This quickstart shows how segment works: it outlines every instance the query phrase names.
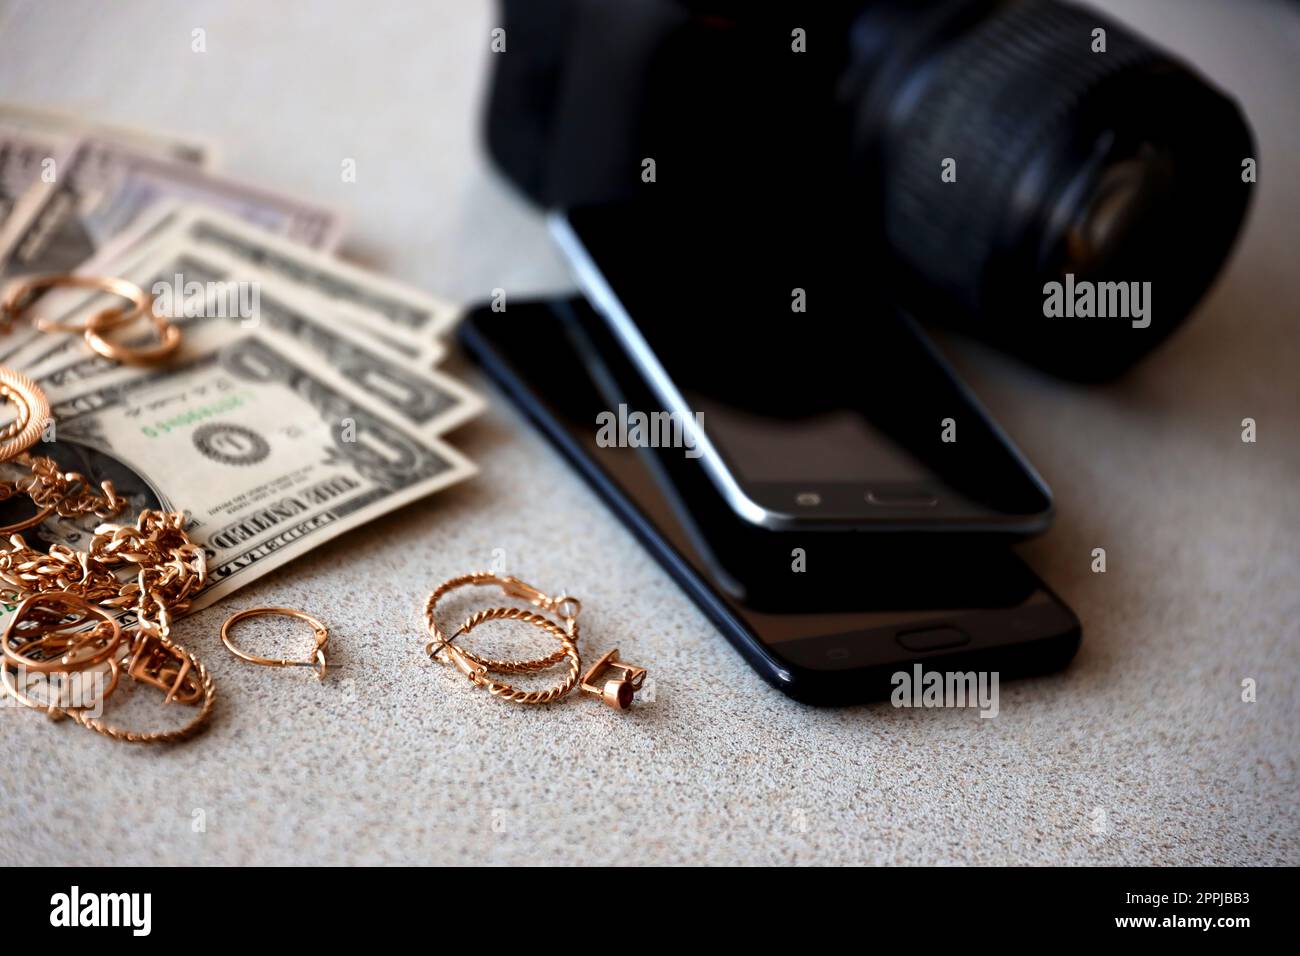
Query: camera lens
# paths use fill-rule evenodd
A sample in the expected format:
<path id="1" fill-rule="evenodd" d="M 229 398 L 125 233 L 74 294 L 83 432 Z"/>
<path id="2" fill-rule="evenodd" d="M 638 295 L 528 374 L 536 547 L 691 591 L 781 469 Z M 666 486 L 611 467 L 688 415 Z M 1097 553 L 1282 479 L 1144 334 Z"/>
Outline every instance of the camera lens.
<path id="1" fill-rule="evenodd" d="M 1190 69 L 1095 12 L 1045 0 L 954 0 L 901 4 L 868 3 L 850 35 L 858 58 L 844 87 L 853 112 L 855 146 L 882 220 L 885 249 L 905 267 L 904 304 L 925 317 L 939 317 L 1056 373 L 1080 379 L 1104 379 L 1122 371 L 1176 327 L 1199 300 L 1227 256 L 1245 214 L 1249 188 L 1242 178 L 1242 160 L 1254 155 L 1249 132 L 1236 106 Z M 1068 280 L 1072 283 L 1149 283 L 1144 316 L 1056 317 L 1044 315 L 1045 285 Z"/>
<path id="2" fill-rule="evenodd" d="M 1161 205 L 1157 200 L 1164 192 L 1163 186 L 1169 181 L 1172 167 L 1168 153 L 1145 143 L 1136 155 L 1106 163 L 1096 175 L 1081 176 L 1078 191 L 1081 200 L 1067 207 L 1061 226 L 1066 258 L 1063 268 L 1076 274 L 1094 273 L 1117 257 L 1133 237 L 1141 231 Z"/>

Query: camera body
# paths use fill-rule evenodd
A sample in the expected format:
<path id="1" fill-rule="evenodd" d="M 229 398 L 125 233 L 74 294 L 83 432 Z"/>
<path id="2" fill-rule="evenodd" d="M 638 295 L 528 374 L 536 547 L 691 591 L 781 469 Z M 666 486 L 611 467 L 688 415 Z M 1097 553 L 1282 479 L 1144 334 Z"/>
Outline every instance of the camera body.
<path id="1" fill-rule="evenodd" d="M 1255 156 L 1250 130 L 1235 104 L 1186 65 L 1097 13 L 1051 0 L 859 0 L 808 5 L 727 0 L 502 0 L 507 51 L 496 56 L 486 122 L 488 150 L 508 177 L 540 206 L 560 207 L 645 200 L 679 205 L 684 221 L 734 206 L 771 211 L 772 228 L 834 230 L 856 268 L 846 282 L 869 282 L 919 319 L 952 325 L 1056 374 L 1080 380 L 1109 379 L 1125 370 L 1181 324 L 1214 279 L 1241 228 L 1251 191 L 1242 164 Z"/>

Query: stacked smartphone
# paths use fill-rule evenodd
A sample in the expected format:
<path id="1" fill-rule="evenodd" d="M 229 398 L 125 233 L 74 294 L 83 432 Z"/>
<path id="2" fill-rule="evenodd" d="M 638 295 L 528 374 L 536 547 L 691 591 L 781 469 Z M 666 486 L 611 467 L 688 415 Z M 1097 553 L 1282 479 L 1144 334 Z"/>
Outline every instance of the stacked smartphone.
<path id="1" fill-rule="evenodd" d="M 751 664 L 774 686 L 808 703 L 844 703 L 888 697 L 899 671 L 994 672 L 1004 679 L 1063 667 L 1076 651 L 1081 633 L 1076 617 L 1011 550 L 1011 543 L 1047 529 L 1052 503 L 1046 486 L 911 321 L 889 305 L 871 309 L 871 271 L 830 235 L 798 234 L 796 222 L 737 222 L 744 209 L 719 209 L 685 219 L 669 204 L 627 203 L 575 209 L 553 219 L 553 229 L 588 297 L 510 305 L 505 314 L 480 309 L 461 325 L 462 340 L 506 393 L 569 459 Z"/>

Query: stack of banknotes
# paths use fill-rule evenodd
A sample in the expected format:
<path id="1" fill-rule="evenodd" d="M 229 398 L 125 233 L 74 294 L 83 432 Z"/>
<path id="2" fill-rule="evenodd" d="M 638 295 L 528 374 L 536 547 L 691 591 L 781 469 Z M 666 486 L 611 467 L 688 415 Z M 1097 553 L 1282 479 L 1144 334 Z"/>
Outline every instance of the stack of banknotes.
<path id="1" fill-rule="evenodd" d="M 31 376 L 46 392 L 54 413 L 53 427 L 31 453 L 47 455 L 96 482 L 109 478 L 130 503 L 130 516 L 147 507 L 187 512 L 191 535 L 208 549 L 210 581 L 194 607 L 204 606 L 337 535 L 472 475 L 475 467 L 445 440 L 448 432 L 483 410 L 482 399 L 439 368 L 456 307 L 333 256 L 339 221 L 330 211 L 218 177 L 208 169 L 205 149 L 0 103 L 0 256 L 5 284 L 31 275 L 70 272 L 127 279 L 156 296 L 155 311 L 183 330 L 183 344 L 170 361 L 156 367 L 127 367 L 100 357 L 79 336 L 42 333 L 24 320 L 0 337 L 0 363 Z M 123 305 L 122 300 L 81 290 L 57 290 L 36 301 L 32 314 L 78 325 L 94 312 Z M 23 534 L 30 545 L 84 547 L 97 521 L 51 519 Z M 113 334 L 118 345 L 147 347 L 157 335 L 145 320 Z M 30 501 L 0 501 L 0 523 L 9 524 L 32 513 Z M 10 478 L 18 465 L 8 463 L 0 478 Z"/>

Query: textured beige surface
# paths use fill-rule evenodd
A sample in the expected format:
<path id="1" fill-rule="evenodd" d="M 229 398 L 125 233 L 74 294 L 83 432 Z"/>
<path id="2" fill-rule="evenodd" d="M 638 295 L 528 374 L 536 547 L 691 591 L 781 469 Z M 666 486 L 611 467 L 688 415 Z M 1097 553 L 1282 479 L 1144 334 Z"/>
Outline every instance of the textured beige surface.
<path id="1" fill-rule="evenodd" d="M 1297 809 L 1300 535 L 1300 282 L 1295 261 L 1300 215 L 1294 97 L 1300 34 L 1293 6 L 1170 0 L 1126 5 L 1126 17 L 1197 60 L 1242 98 L 1260 133 L 1263 172 L 1255 215 L 1234 263 L 1190 326 L 1124 384 L 1089 390 L 1059 383 L 957 342 L 949 351 L 1057 492 L 1059 520 L 1025 555 L 1080 614 L 1086 635 L 1076 663 L 1060 676 L 1003 685 L 1000 717 L 983 721 L 973 711 L 811 710 L 763 685 L 581 483 L 503 403 L 456 439 L 483 467 L 483 477 L 340 540 L 181 625 L 178 635 L 210 661 L 223 695 L 214 726 L 195 742 L 167 750 L 130 749 L 28 713 L 0 710 L 0 862 L 185 863 L 535 861 L 1300 863 Z M 568 285 L 537 218 L 488 173 L 473 138 L 491 15 L 482 3 L 114 3 L 0 3 L 0 96 L 96 110 L 106 118 L 211 138 L 227 171 L 338 204 L 351 218 L 350 254 L 453 298 L 478 299 L 499 285 L 515 296 Z M 617 645 L 656 674 L 656 701 L 625 717 L 584 702 L 524 712 L 475 695 L 423 659 L 417 605 L 433 582 L 492 560 L 495 548 L 526 578 L 582 590 L 590 646 Z M 244 665 L 222 651 L 216 633 L 224 613 L 261 602 L 300 605 L 330 622 L 341 672 L 329 682 Z M 1089 573 L 1092 548 L 1107 548 L 1109 573 Z M 1258 419 L 1259 444 L 1239 441 L 1244 416 Z M 357 159 L 358 183 L 339 183 L 341 158 Z M 1240 702 L 1240 680 L 1258 680 L 1259 702 Z M 207 30 L 207 54 L 189 52 L 194 27 Z"/>

